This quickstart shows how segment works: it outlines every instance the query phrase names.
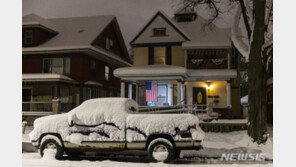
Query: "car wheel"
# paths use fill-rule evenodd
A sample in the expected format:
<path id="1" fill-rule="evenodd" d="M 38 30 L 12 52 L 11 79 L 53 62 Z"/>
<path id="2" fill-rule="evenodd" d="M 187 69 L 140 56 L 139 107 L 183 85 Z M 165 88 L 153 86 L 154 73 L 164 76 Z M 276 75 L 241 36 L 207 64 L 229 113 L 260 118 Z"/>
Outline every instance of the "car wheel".
<path id="1" fill-rule="evenodd" d="M 163 162 L 167 163 L 171 162 L 174 158 L 174 148 L 172 144 L 169 140 L 163 138 L 159 138 L 154 140 L 149 144 L 148 149 L 148 153 L 149 159 L 153 162 Z"/>
<path id="2" fill-rule="evenodd" d="M 68 155 L 69 159 L 78 160 L 82 159 L 81 158 L 82 153 L 78 152 L 74 152 L 67 149 L 65 149 L 65 153 Z"/>
<path id="3" fill-rule="evenodd" d="M 55 158 L 57 159 L 61 159 L 63 155 L 64 152 L 62 146 L 55 141 L 57 140 L 52 139 L 48 139 L 46 140 L 41 144 L 40 149 L 40 153 L 43 158 L 44 152 L 44 150 L 47 149 L 56 149 L 56 151 Z"/>
<path id="4" fill-rule="evenodd" d="M 181 150 L 179 149 L 175 149 L 174 159 L 178 159 L 180 156 Z"/>

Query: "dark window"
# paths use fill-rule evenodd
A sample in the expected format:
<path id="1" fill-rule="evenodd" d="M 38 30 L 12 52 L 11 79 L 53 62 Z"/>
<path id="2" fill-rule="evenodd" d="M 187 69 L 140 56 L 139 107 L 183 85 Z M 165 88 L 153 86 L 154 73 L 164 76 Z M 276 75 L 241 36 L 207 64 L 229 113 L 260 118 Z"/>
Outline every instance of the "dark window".
<path id="1" fill-rule="evenodd" d="M 23 89 L 22 92 L 22 101 L 25 102 L 31 101 L 31 89 Z"/>
<path id="2" fill-rule="evenodd" d="M 97 64 L 96 66 L 96 61 L 92 61 L 94 60 L 90 61 L 90 72 L 91 76 L 95 77 L 96 75 L 96 68 Z"/>
<path id="3" fill-rule="evenodd" d="M 113 51 L 113 40 L 109 38 L 106 38 L 106 49 L 112 51 Z"/>
<path id="4" fill-rule="evenodd" d="M 43 59 L 43 73 L 51 73 L 51 63 L 50 59 Z"/>
<path id="5" fill-rule="evenodd" d="M 154 28 L 153 31 L 153 36 L 166 36 L 166 28 Z"/>
<path id="6" fill-rule="evenodd" d="M 46 58 L 44 59 L 43 60 L 43 73 L 49 73 L 66 74 L 70 74 L 70 65 L 71 59 L 69 58 Z"/>
<path id="7" fill-rule="evenodd" d="M 105 66 L 105 80 L 109 80 L 109 67 L 107 66 Z"/>
<path id="8" fill-rule="evenodd" d="M 24 37 L 25 35 L 24 39 L 26 44 L 32 44 L 33 42 L 33 30 L 25 30 L 24 33 Z"/>

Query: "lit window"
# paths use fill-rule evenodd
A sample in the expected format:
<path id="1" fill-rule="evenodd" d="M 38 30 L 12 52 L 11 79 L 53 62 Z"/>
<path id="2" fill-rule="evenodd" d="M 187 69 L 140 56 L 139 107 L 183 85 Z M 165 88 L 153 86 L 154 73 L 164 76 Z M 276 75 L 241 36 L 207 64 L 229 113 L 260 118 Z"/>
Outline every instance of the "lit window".
<path id="1" fill-rule="evenodd" d="M 164 47 L 154 47 L 154 64 L 165 64 L 165 60 L 166 48 Z"/>
<path id="2" fill-rule="evenodd" d="M 24 33 L 24 39 L 26 44 L 32 44 L 33 42 L 33 30 L 25 30 Z"/>
<path id="3" fill-rule="evenodd" d="M 153 31 L 153 36 L 166 36 L 166 28 L 154 28 Z"/>
<path id="4" fill-rule="evenodd" d="M 105 66 L 105 80 L 109 80 L 109 67 L 107 66 Z"/>

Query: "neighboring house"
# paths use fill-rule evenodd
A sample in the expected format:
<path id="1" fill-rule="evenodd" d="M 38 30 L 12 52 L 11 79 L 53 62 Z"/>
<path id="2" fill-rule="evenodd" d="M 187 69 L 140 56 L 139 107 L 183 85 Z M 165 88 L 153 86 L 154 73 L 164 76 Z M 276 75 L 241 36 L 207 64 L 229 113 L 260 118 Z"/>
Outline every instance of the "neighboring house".
<path id="1" fill-rule="evenodd" d="M 101 97 L 115 97 L 120 95 L 120 79 L 113 76 L 113 71 L 117 68 L 131 66 L 131 62 L 117 21 L 115 16 L 108 15 L 85 17 L 45 19 L 34 14 L 23 16 L 22 31 L 22 38 L 23 42 L 22 55 L 22 78 L 23 116 L 28 115 L 39 115 L 63 112 L 66 112 L 75 107 L 87 99 Z"/>
<path id="2" fill-rule="evenodd" d="M 158 85 L 158 100 L 152 105 L 161 106 L 168 106 L 181 104 L 194 105 L 192 104 L 206 105 L 212 105 L 214 110 L 226 117 L 242 117 L 240 102 L 239 80 L 238 69 L 240 56 L 232 44 L 231 39 L 231 29 L 227 28 L 223 29 L 215 26 L 207 27 L 207 21 L 196 13 L 194 10 L 182 9 L 176 12 L 172 19 L 162 11 L 157 12 L 145 25 L 130 43 L 134 51 L 134 67 L 119 68 L 114 71 L 114 75 L 122 79 L 122 81 L 129 82 L 129 97 L 132 97 L 132 89 L 136 90 L 136 94 L 135 98 L 140 106 L 148 106 L 145 97 L 145 87 L 146 81 L 157 81 Z M 122 86 L 123 91 L 122 96 L 124 96 L 124 82 Z"/>

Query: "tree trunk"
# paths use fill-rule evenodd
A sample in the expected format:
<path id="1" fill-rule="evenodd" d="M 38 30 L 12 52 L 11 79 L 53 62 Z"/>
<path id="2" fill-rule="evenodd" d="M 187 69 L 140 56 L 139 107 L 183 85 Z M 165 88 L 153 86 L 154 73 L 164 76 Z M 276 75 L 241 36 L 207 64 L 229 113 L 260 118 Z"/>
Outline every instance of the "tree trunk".
<path id="1" fill-rule="evenodd" d="M 262 47 L 264 43 L 264 34 L 265 22 L 264 24 L 265 14 L 266 0 L 253 0 L 254 10 L 254 17 L 255 21 L 250 49 L 249 60 L 248 76 L 249 88 L 248 92 L 249 96 L 249 119 L 248 134 L 259 144 L 263 143 L 267 140 L 266 131 L 266 78 L 265 65 L 263 59 L 262 51 Z"/>

